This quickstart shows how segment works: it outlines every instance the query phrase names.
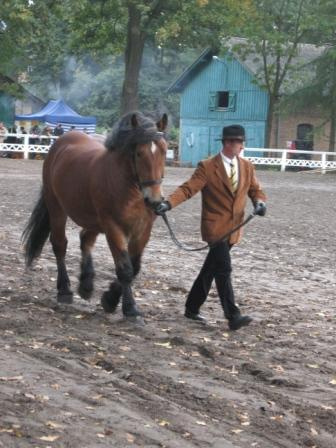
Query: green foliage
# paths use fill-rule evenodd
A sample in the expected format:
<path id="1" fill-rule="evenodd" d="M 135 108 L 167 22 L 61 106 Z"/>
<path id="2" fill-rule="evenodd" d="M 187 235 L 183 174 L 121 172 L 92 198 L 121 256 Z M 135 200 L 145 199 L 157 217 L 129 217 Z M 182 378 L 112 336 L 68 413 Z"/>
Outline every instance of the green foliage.
<path id="1" fill-rule="evenodd" d="M 73 50 L 80 54 L 87 52 L 92 56 L 123 53 L 125 62 L 125 72 L 122 91 L 121 111 L 128 110 L 138 106 L 138 91 L 139 73 L 145 44 L 163 48 L 175 48 L 180 50 L 188 46 L 199 47 L 203 45 L 219 45 L 221 37 L 235 26 L 234 17 L 248 4 L 248 0 L 241 1 L 239 6 L 232 0 L 188 0 L 188 2 L 181 0 L 99 0 L 93 1 L 81 0 L 73 6 L 69 18 L 70 27 L 73 35 L 72 44 Z M 140 99 L 140 105 L 143 100 L 143 95 Z"/>
<path id="2" fill-rule="evenodd" d="M 63 98 L 81 114 L 97 116 L 99 126 L 109 129 L 119 116 L 120 95 L 124 73 L 124 64 L 121 57 L 110 57 L 103 64 L 99 65 L 91 58 L 86 57 L 84 61 L 78 60 L 72 83 L 63 91 Z M 175 95 L 167 95 L 166 91 L 168 87 L 187 65 L 197 56 L 195 51 L 187 50 L 180 53 L 174 50 L 159 50 L 148 45 L 144 55 L 140 80 L 140 109 L 149 112 L 168 112 L 171 126 L 178 126 L 179 104 L 179 97 Z"/>
<path id="3" fill-rule="evenodd" d="M 310 34 L 312 25 L 315 19 L 316 9 L 312 0 L 282 0 L 278 2 L 267 0 L 253 0 L 252 5 L 255 9 L 247 11 L 251 19 L 246 18 L 246 26 L 243 31 L 246 40 L 233 48 L 243 59 L 253 54 L 259 63 L 260 67 L 257 73 L 257 81 L 260 86 L 266 89 L 271 96 L 278 97 L 283 86 L 283 82 L 290 77 L 292 70 L 296 71 L 296 63 L 295 58 L 298 54 L 298 45 L 306 41 L 308 35 Z"/>
<path id="4" fill-rule="evenodd" d="M 177 134 L 174 126 L 178 125 L 178 96 L 166 94 L 166 90 L 173 81 L 192 60 L 202 46 L 220 47 L 227 35 L 241 35 L 247 39 L 234 49 L 242 59 L 255 55 L 261 68 L 256 76 L 258 84 L 267 90 L 275 102 L 294 85 L 299 85 L 296 59 L 300 42 L 327 44 L 331 47 L 328 57 L 316 67 L 316 76 L 307 77 L 302 89 L 306 98 L 327 113 L 332 110 L 333 80 L 332 50 L 335 46 L 334 18 L 336 13 L 335 0 L 243 0 L 239 2 L 231 0 L 110 0 L 43 0 L 1 0 L 0 20 L 6 22 L 6 29 L 0 32 L 1 57 L 0 62 L 0 72 L 13 76 L 24 74 L 35 89 L 36 94 L 46 99 L 63 97 L 73 107 L 81 113 L 97 116 L 99 127 L 109 128 L 119 115 L 120 98 L 125 78 L 125 56 L 129 51 L 128 28 L 131 8 L 139 13 L 138 33 L 145 38 L 145 52 L 139 47 L 139 59 L 142 63 L 139 79 L 139 107 L 144 110 L 167 110 L 172 118 L 171 134 Z M 0 89 L 10 91 L 14 87 L 0 79 Z M 126 67 L 126 77 L 133 67 Z"/>
<path id="5" fill-rule="evenodd" d="M 246 40 L 233 48 L 244 60 L 254 55 L 260 65 L 256 75 L 256 83 L 267 91 L 269 95 L 269 103 L 265 136 L 265 147 L 271 147 L 271 134 L 274 116 L 277 112 L 281 96 L 286 93 L 286 88 L 291 87 L 293 79 L 297 73 L 299 49 L 299 44 L 305 42 L 311 35 L 319 11 L 315 0 L 281 0 L 276 2 L 269 0 L 252 0 L 248 15 L 245 19 L 246 26 L 243 31 Z"/>
<path id="6" fill-rule="evenodd" d="M 0 73 L 14 78 L 24 63 L 26 56 L 24 52 L 24 43 L 27 38 L 27 33 L 29 29 L 32 18 L 31 10 L 26 0 L 1 0 L 0 16 L 3 26 L 0 31 L 0 46 L 1 50 L 0 65 Z M 7 89 L 8 85 L 0 84 L 0 90 L 4 90 Z"/>
<path id="7" fill-rule="evenodd" d="M 64 18 L 69 13 L 70 1 L 56 2 L 52 0 L 34 0 L 31 6 L 31 13 L 33 17 L 30 23 L 30 37 L 26 44 L 26 51 L 29 61 L 27 68 L 31 82 L 39 87 L 39 96 L 47 98 L 58 98 L 62 93 L 62 89 L 68 85 L 72 78 L 75 67 L 74 61 L 71 57 L 70 46 L 71 41 L 69 24 Z"/>

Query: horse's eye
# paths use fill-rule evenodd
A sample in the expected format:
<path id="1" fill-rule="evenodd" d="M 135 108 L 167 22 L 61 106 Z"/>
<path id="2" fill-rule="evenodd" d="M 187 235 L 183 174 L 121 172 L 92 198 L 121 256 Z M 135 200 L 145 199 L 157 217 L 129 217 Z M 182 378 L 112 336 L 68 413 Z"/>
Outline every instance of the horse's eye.
<path id="1" fill-rule="evenodd" d="M 136 152 L 136 156 L 139 157 L 141 156 L 140 152 Z"/>

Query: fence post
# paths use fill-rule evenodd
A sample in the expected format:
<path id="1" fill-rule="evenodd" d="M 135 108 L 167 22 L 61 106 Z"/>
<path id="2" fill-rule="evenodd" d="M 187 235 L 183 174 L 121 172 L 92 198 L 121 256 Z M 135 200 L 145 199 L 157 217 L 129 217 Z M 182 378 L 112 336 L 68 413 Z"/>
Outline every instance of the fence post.
<path id="1" fill-rule="evenodd" d="M 326 153 L 323 153 L 321 157 L 321 162 L 322 174 L 325 174 L 326 172 L 326 163 L 327 159 L 326 161 L 327 156 Z"/>
<path id="2" fill-rule="evenodd" d="M 284 172 L 286 168 L 287 151 L 286 150 L 282 152 L 281 165 L 281 172 Z"/>
<path id="3" fill-rule="evenodd" d="M 29 157 L 29 134 L 25 134 L 24 137 L 24 149 L 23 147 L 24 153 L 24 159 L 28 159 Z"/>

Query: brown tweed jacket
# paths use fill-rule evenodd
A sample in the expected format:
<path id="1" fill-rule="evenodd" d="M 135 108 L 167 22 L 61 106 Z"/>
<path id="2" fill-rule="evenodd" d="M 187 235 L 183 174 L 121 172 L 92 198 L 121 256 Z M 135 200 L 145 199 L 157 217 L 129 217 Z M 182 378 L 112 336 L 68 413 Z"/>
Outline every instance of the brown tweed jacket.
<path id="1" fill-rule="evenodd" d="M 200 191 L 202 195 L 202 208 L 201 231 L 203 240 L 210 243 L 216 241 L 232 229 L 243 221 L 247 195 L 253 201 L 258 200 L 266 201 L 266 196 L 257 180 L 254 167 L 249 161 L 238 157 L 239 175 L 239 181 L 237 191 L 233 195 L 230 182 L 223 164 L 221 154 L 217 154 L 216 156 L 200 162 L 190 179 L 180 186 L 167 198 L 173 208 L 193 196 Z M 231 235 L 229 242 L 232 244 L 238 243 L 242 235 L 242 228 Z"/>

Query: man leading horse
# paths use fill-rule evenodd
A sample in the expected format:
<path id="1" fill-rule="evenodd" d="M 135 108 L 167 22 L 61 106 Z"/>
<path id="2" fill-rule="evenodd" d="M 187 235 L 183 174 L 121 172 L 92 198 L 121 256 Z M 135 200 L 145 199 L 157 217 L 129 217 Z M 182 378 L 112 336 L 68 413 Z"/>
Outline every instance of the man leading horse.
<path id="1" fill-rule="evenodd" d="M 206 300 L 214 278 L 218 294 L 226 318 L 231 330 L 236 330 L 249 324 L 252 320 L 251 316 L 241 314 L 240 310 L 236 304 L 231 279 L 231 260 L 230 251 L 233 245 L 240 241 L 242 234 L 241 229 L 231 234 L 228 240 L 218 242 L 222 236 L 243 222 L 247 195 L 253 201 L 255 215 L 265 216 L 266 210 L 266 197 L 257 178 L 252 164 L 239 156 L 244 147 L 245 137 L 245 130 L 240 124 L 223 127 L 222 136 L 222 149 L 220 153 L 211 158 L 201 161 L 189 180 L 177 188 L 168 198 L 157 205 L 155 210 L 156 214 L 161 215 L 190 198 L 200 191 L 202 195 L 202 209 L 201 230 L 203 240 L 209 243 L 210 249 L 203 265 L 188 295 L 185 307 L 185 317 L 200 322 L 206 322 L 205 317 L 200 314 L 200 308 Z"/>

